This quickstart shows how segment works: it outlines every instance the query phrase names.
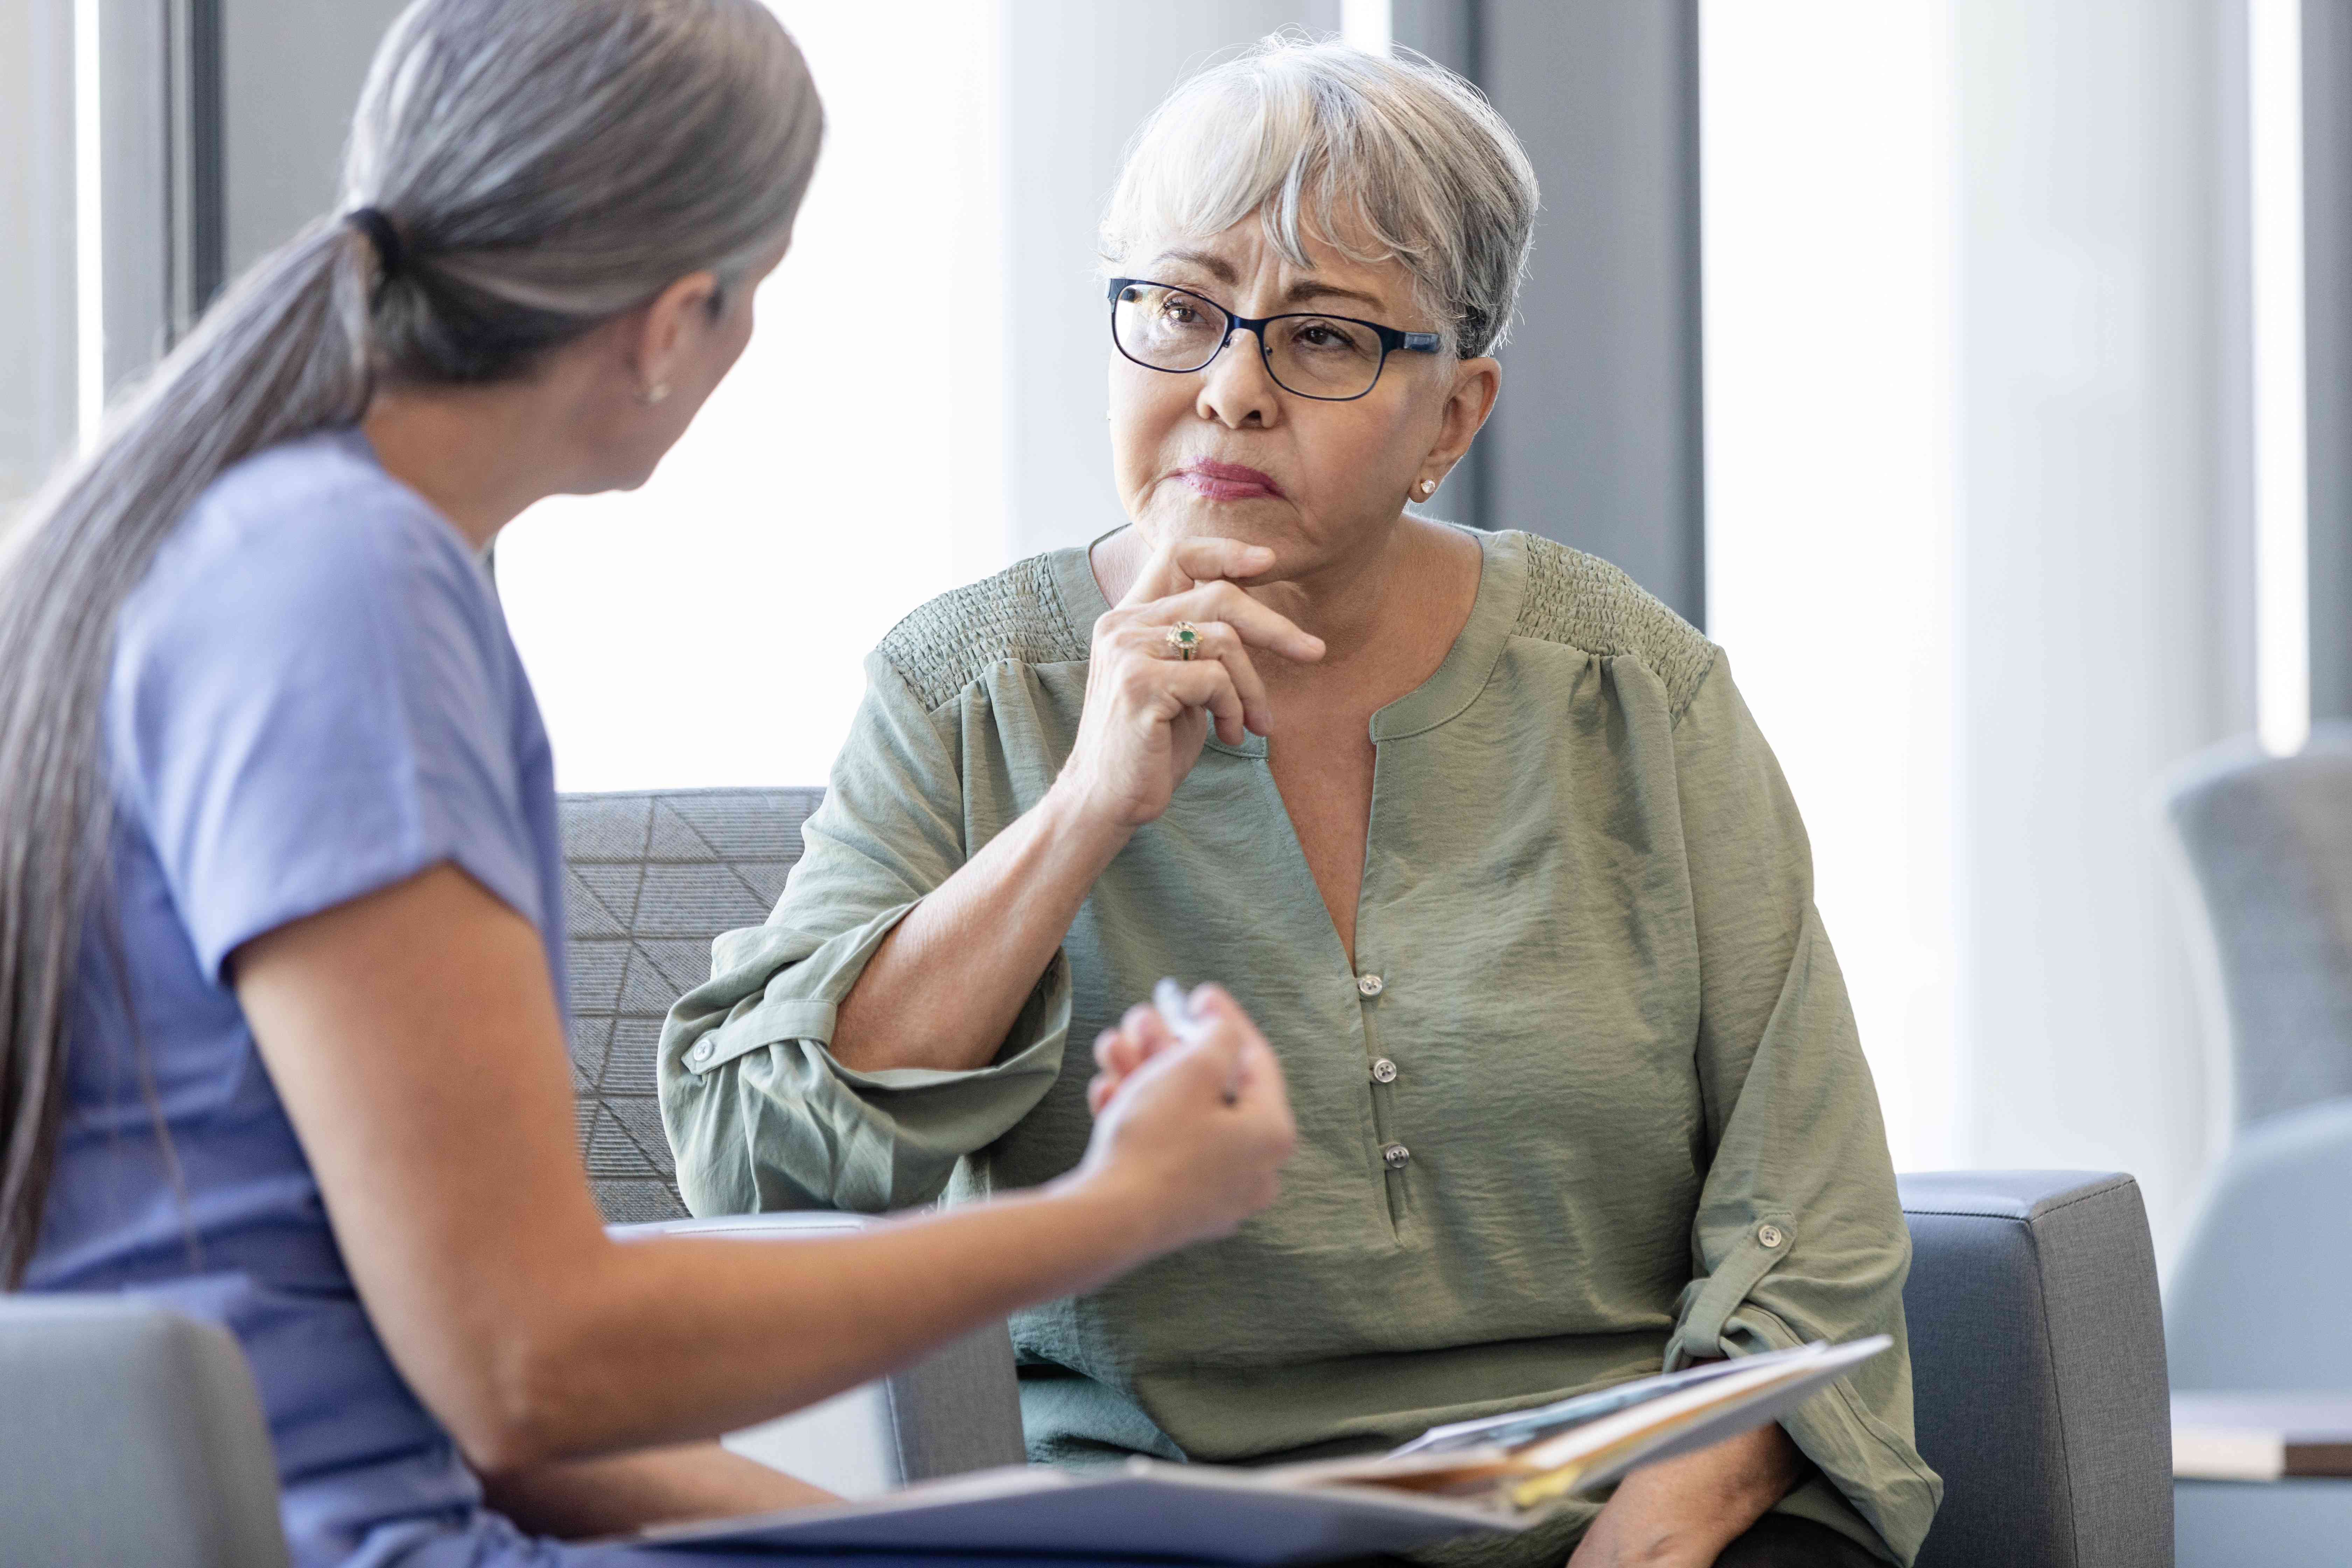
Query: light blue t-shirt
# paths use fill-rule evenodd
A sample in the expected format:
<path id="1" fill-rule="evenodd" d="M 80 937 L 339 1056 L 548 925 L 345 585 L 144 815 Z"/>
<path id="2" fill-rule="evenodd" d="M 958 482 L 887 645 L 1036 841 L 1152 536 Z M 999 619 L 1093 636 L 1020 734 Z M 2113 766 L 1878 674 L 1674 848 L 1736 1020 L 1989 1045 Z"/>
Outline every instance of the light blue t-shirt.
<path id="1" fill-rule="evenodd" d="M 68 1097 L 55 1175 L 28 1289 L 130 1291 L 228 1327 L 251 1359 L 276 1447 L 292 1556 L 301 1565 L 389 1561 L 424 1543 L 528 1546 L 480 1509 L 481 1491 L 450 1439 L 408 1388 L 372 1331 L 327 1221 L 319 1189 L 223 970 L 238 945 L 274 929 L 452 861 L 539 927 L 559 999 L 563 990 L 561 852 L 548 739 L 488 575 L 454 527 L 378 466 L 363 436 L 349 430 L 320 434 L 256 455 L 222 476 L 180 522 L 121 612 L 102 737 L 116 806 L 111 894 L 127 973 L 112 974 L 100 922 L 86 942 L 68 1050 Z"/>

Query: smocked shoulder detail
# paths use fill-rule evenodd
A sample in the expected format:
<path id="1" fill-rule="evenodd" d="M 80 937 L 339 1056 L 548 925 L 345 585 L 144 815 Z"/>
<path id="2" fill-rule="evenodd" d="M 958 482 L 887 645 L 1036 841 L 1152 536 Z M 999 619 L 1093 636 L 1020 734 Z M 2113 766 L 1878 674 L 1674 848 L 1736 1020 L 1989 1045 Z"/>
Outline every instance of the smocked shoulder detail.
<path id="1" fill-rule="evenodd" d="M 1599 656 L 1633 657 L 1657 677 L 1667 691 L 1671 712 L 1678 719 L 1712 668 L 1718 650 L 1706 637 L 1611 563 L 1545 538 L 1527 534 L 1527 587 L 1513 635 L 1567 645 Z"/>
<path id="2" fill-rule="evenodd" d="M 994 576 L 941 595 L 912 612 L 886 636 L 877 649 L 928 708 L 935 710 L 952 700 L 996 663 L 1009 660 L 1030 665 L 1083 660 L 1088 657 L 1088 638 L 1074 625 L 1055 578 L 1051 556 L 1042 555 L 1025 559 Z"/>

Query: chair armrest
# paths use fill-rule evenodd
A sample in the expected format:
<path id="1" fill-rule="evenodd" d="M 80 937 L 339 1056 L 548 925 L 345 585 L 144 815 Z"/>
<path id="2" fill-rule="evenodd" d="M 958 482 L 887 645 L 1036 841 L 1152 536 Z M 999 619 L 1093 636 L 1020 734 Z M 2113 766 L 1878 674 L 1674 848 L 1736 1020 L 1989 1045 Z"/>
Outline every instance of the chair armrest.
<path id="1" fill-rule="evenodd" d="M 2075 1568 L 2134 1568 L 2173 1562 L 2168 1387 L 2153 1250 L 2137 1182 L 2123 1173 L 2016 1171 L 1927 1173 L 1898 1178 L 1915 1254 L 1904 1297 L 1912 1352 L 1918 1451 L 1946 1478 L 1946 1500 L 1918 1561 L 1921 1568 L 2010 1561 Z"/>
<path id="2" fill-rule="evenodd" d="M 277 1466 L 249 1366 L 235 1339 L 222 1328 L 110 1294 L 0 1296 L 0 1560 L 12 1564 L 133 1563 L 163 1568 L 283 1568 L 289 1560 L 279 1517 Z"/>
<path id="3" fill-rule="evenodd" d="M 845 1496 L 863 1497 L 927 1479 L 1026 1461 L 1010 1333 L 1000 1321 L 955 1340 L 882 1379 L 723 1439 L 730 1448 Z M 866 1216 L 829 1211 L 805 1211 L 611 1226 L 608 1233 L 622 1240 L 670 1236 L 702 1236 L 757 1240 L 859 1232 L 877 1223 Z"/>

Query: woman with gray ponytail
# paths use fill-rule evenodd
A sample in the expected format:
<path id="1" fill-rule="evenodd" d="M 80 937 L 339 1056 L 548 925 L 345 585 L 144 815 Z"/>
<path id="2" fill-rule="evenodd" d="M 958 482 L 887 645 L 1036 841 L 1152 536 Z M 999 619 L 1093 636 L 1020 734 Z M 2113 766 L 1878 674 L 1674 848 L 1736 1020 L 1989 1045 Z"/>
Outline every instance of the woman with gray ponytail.
<path id="1" fill-rule="evenodd" d="M 1024 1302 L 1083 1290 L 1150 1257 L 1232 1228 L 1267 1202 L 1293 1135 L 1280 1076 L 1256 1031 L 1217 994 L 1207 1037 L 1120 1086 L 1079 1169 L 1040 1191 L 833 1241 L 608 1240 L 575 1149 L 562 1033 L 562 870 L 547 740 L 478 558 L 506 521 L 540 497 L 638 485 L 681 433 L 752 332 L 752 289 L 782 259 L 821 141 L 822 113 L 800 54 L 757 0 L 417 0 L 383 42 L 350 138 L 343 207 L 254 268 L 24 519 L 0 563 L 0 1286 L 37 1290 L 124 1290 L 226 1325 L 245 1344 L 272 1427 L 297 1563 L 561 1562 L 549 1539 L 807 1500 L 814 1490 L 717 1448 L 714 1436 L 826 1396 Z"/>

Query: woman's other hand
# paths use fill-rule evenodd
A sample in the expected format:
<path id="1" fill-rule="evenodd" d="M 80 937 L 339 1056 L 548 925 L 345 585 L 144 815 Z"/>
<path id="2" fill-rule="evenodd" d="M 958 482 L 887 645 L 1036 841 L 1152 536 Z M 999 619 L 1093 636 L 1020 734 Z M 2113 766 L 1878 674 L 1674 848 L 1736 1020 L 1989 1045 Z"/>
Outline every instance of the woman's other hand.
<path id="1" fill-rule="evenodd" d="M 1711 1568 L 1720 1554 L 1794 1487 L 1802 1473 L 1802 1457 L 1781 1426 L 1773 1423 L 1684 1456 L 1635 1470 L 1620 1484 L 1570 1559 L 1567 1568 Z"/>
<path id="2" fill-rule="evenodd" d="M 1076 1177 L 1081 1183 L 1124 1194 L 1161 1231 L 1156 1250 L 1229 1235 L 1252 1215 L 1271 1204 L 1278 1189 L 1278 1172 L 1295 1148 L 1296 1133 L 1280 1065 L 1255 1026 L 1223 989 L 1209 984 L 1192 993 L 1192 1006 L 1204 1026 L 1193 1041 L 1179 1042 L 1150 1008 L 1133 1009 L 1117 1033 L 1119 1072 L 1098 1075 L 1088 1095 L 1098 1122 Z"/>
<path id="3" fill-rule="evenodd" d="M 1252 654 L 1265 651 L 1302 663 L 1322 658 L 1324 643 L 1234 585 L 1272 567 L 1274 552 L 1224 538 L 1174 539 L 1156 552 L 1119 604 L 1098 619 L 1094 629 L 1087 687 L 1078 735 L 1055 788 L 1073 792 L 1087 816 L 1129 830 L 1159 818 L 1200 755 L 1212 724 L 1225 744 L 1240 744 L 1245 732 L 1268 733 L 1272 713 Z M 1195 657 L 1182 659 L 1168 642 L 1179 622 L 1192 623 L 1200 636 Z"/>

